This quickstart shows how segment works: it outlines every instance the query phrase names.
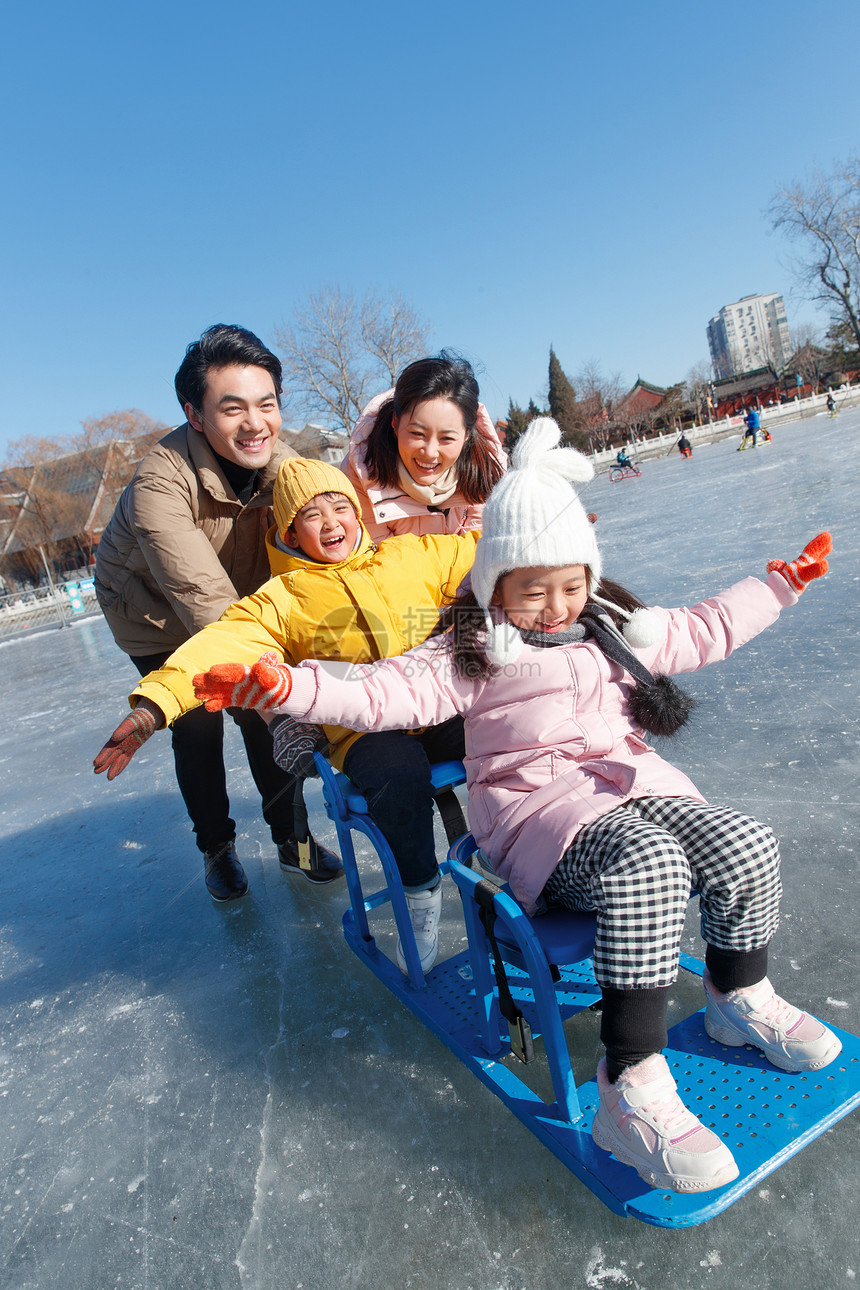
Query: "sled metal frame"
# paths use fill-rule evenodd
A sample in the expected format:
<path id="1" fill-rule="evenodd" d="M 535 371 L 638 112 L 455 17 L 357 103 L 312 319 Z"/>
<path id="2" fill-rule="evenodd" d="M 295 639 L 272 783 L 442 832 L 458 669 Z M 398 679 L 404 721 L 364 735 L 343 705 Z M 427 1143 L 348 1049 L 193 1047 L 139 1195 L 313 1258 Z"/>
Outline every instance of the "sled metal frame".
<path id="1" fill-rule="evenodd" d="M 476 845 L 468 833 L 453 842 L 441 869 L 450 876 L 460 892 L 469 948 L 435 964 L 425 978 L 421 971 L 399 874 L 388 844 L 367 814 L 366 803 L 349 782 L 316 753 L 326 810 L 337 830 L 351 901 L 342 921 L 347 943 L 392 993 L 458 1057 L 558 1159 L 612 1211 L 660 1227 L 691 1227 L 718 1215 L 860 1103 L 860 1039 L 831 1026 L 844 1045 L 840 1057 L 820 1072 L 786 1073 L 771 1066 L 759 1051 L 748 1046 L 729 1048 L 710 1039 L 703 1027 L 704 1008 L 671 1028 L 665 1055 L 684 1103 L 730 1147 L 740 1170 L 737 1180 L 713 1191 L 686 1194 L 648 1187 L 635 1171 L 595 1145 L 590 1128 L 598 1103 L 596 1077 L 576 1086 L 564 1026 L 567 1020 L 599 1003 L 600 992 L 592 970 L 595 916 L 561 911 L 530 919 L 506 888 L 497 886 L 492 895 L 496 935 L 513 998 L 528 1022 L 551 1080 L 552 1101 L 542 1099 L 518 1073 L 527 1069 L 513 1057 L 507 1023 L 502 1018 L 488 939 L 480 915 L 476 892 L 485 879 L 475 865 Z M 378 947 L 369 929 L 367 913 L 390 903 L 409 970 L 408 979 Z M 351 838 L 353 828 L 367 836 L 377 850 L 387 886 L 365 897 Z M 442 795 L 464 780 L 462 764 L 449 762 L 433 768 L 434 782 Z M 705 966 L 692 956 L 681 955 L 681 968 L 700 978 Z"/>

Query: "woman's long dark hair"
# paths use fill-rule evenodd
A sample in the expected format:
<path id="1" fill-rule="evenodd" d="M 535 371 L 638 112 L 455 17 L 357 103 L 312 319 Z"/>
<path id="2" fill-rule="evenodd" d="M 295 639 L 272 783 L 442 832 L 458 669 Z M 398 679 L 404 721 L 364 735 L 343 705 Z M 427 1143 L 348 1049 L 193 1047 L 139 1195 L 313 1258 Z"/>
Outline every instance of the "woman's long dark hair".
<path id="1" fill-rule="evenodd" d="M 484 610 L 478 603 L 473 591 L 469 590 L 460 594 L 451 605 L 444 607 L 430 637 L 450 633 L 451 651 L 455 673 L 465 679 L 485 679 L 495 674 L 499 669 L 489 662 L 485 651 L 486 633 L 486 622 Z M 598 588 L 602 599 L 609 600 L 627 613 L 645 607 L 642 601 L 620 585 L 603 577 Z M 588 601 L 587 605 L 606 613 L 612 618 L 616 626 L 620 626 L 624 620 L 609 607 Z M 591 574 L 587 571 L 590 590 Z"/>
<path id="2" fill-rule="evenodd" d="M 467 361 L 443 349 L 438 355 L 418 360 L 407 366 L 399 376 L 392 397 L 382 405 L 366 441 L 365 458 L 370 477 L 382 487 L 390 488 L 398 486 L 400 459 L 393 421 L 411 410 L 418 403 L 437 398 L 444 398 L 455 404 L 461 413 L 466 430 L 466 437 L 457 462 L 458 490 L 469 504 L 483 503 L 503 473 L 502 466 L 492 453 L 484 435 L 477 428 L 479 391 L 472 367 Z"/>

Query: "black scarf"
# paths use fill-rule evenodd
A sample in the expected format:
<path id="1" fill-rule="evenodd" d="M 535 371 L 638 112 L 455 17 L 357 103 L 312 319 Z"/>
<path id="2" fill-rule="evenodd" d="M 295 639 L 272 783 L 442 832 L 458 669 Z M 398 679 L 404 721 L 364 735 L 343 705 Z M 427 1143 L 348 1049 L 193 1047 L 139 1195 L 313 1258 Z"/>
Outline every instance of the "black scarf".
<path id="1" fill-rule="evenodd" d="M 567 631 L 549 634 L 538 631 L 525 631 L 521 633 L 526 643 L 540 648 L 568 644 L 592 638 L 605 656 L 620 666 L 633 677 L 636 683 L 630 695 L 630 707 L 634 720 L 648 732 L 658 736 L 673 736 L 688 720 L 696 701 L 682 690 L 666 675 L 653 676 L 634 654 L 608 615 L 591 603 Z"/>

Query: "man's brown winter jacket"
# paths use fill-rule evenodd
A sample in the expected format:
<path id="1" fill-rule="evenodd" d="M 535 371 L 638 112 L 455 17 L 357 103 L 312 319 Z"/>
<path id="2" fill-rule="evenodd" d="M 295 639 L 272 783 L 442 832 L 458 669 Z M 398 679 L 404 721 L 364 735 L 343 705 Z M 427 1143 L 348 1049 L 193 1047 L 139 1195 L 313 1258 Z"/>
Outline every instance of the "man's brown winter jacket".
<path id="1" fill-rule="evenodd" d="M 265 537 L 272 522 L 272 490 L 279 462 L 296 454 L 280 439 L 268 464 L 258 475 L 255 493 L 244 506 L 238 501 L 205 437 L 186 423 L 171 431 L 143 459 L 119 501 L 97 547 L 95 584 L 99 603 L 119 647 L 134 657 L 170 652 L 203 627 L 217 620 L 230 604 L 256 591 L 270 576 Z"/>

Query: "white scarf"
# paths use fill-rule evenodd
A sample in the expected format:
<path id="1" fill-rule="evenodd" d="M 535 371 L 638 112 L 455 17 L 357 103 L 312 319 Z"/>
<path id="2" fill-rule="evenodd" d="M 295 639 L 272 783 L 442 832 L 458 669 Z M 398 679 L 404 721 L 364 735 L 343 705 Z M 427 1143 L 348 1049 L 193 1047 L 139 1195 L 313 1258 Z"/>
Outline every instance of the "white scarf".
<path id="1" fill-rule="evenodd" d="M 452 466 L 434 482 L 426 485 L 419 484 L 409 473 L 402 461 L 398 459 L 399 482 L 404 492 L 414 499 L 427 505 L 438 507 L 452 496 L 457 491 L 458 481 L 456 463 Z"/>

